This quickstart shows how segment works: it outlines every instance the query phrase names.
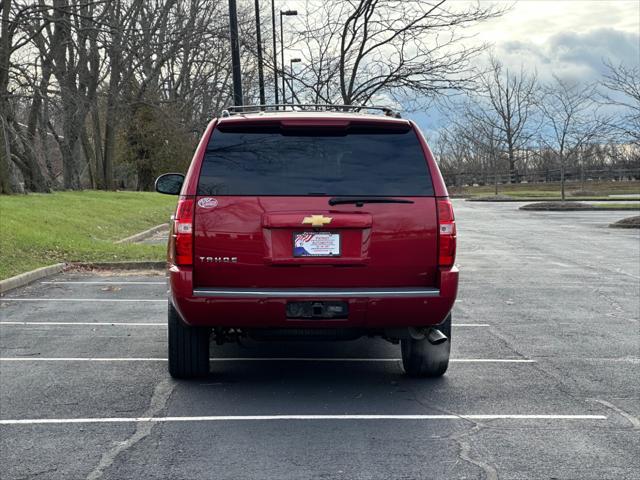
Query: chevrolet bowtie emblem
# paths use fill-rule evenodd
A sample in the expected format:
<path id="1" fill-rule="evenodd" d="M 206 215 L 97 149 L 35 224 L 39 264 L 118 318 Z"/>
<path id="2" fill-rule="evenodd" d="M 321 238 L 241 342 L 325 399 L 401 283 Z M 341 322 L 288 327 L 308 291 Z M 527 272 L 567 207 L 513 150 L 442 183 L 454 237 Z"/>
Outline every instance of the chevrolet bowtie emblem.
<path id="1" fill-rule="evenodd" d="M 309 224 L 314 227 L 321 227 L 326 224 L 328 224 L 332 221 L 332 217 L 325 217 L 322 215 L 310 215 L 312 216 L 305 217 L 302 222 L 304 224 Z"/>

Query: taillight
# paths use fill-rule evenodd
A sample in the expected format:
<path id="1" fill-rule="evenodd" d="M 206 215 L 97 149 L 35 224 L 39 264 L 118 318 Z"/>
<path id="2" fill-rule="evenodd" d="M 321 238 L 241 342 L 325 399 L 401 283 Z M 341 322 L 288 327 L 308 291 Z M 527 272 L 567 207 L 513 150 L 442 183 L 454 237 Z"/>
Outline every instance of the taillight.
<path id="1" fill-rule="evenodd" d="M 175 249 L 173 257 L 176 265 L 186 266 L 193 264 L 193 224 L 194 202 L 194 198 L 179 198 L 174 221 L 174 229 L 173 229 L 175 241 L 174 243 Z"/>
<path id="2" fill-rule="evenodd" d="M 452 267 L 455 261 L 456 247 L 456 225 L 451 201 L 447 198 L 437 200 L 438 214 L 438 248 L 439 266 L 447 268 Z"/>

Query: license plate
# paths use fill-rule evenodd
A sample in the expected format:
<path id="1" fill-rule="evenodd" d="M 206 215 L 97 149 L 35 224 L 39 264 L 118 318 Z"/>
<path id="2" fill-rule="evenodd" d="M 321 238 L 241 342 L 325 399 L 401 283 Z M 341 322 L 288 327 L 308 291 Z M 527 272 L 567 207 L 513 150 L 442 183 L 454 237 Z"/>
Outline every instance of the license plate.
<path id="1" fill-rule="evenodd" d="M 294 234 L 294 240 L 293 257 L 329 257 L 340 256 L 340 233 L 318 232 L 302 232 Z"/>

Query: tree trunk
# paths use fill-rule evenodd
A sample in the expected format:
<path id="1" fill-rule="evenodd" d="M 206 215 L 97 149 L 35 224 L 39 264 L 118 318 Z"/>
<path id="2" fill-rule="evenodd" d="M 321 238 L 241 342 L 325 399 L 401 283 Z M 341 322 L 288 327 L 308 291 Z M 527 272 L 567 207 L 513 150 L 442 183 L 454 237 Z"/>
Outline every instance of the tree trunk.
<path id="1" fill-rule="evenodd" d="M 69 137 L 65 136 L 61 146 L 61 151 L 63 167 L 63 185 L 65 189 L 73 190 L 81 188 L 79 173 L 79 165 L 77 161 L 77 152 L 79 145 L 77 138 L 73 140 Z"/>
<path id="2" fill-rule="evenodd" d="M 18 167 L 24 179 L 24 186 L 25 190 L 33 192 L 44 192 L 48 191 L 48 186 L 46 180 L 42 174 L 42 170 L 38 162 L 33 145 L 28 140 L 20 139 L 14 134 L 13 141 L 14 145 L 11 150 L 14 156 L 20 158 L 21 162 L 16 164 Z M 11 143 L 11 138 L 8 139 Z"/>
<path id="3" fill-rule="evenodd" d="M 565 160 L 563 155 L 561 155 L 560 162 L 560 171 L 561 193 L 561 200 L 564 201 L 565 199 Z"/>
<path id="4" fill-rule="evenodd" d="M 11 161 L 11 148 L 8 133 L 7 123 L 8 119 L 6 114 L 8 110 L 8 73 L 9 69 L 11 41 L 9 25 L 11 4 L 11 0 L 3 0 L 2 21 L 2 32 L 0 32 L 0 192 L 5 194 L 14 193 L 9 182 L 9 164 Z"/>
<path id="5" fill-rule="evenodd" d="M 14 193 L 9 181 L 9 164 L 11 153 L 10 145 L 6 128 L 5 127 L 5 119 L 0 117 L 0 194 L 9 194 Z"/>
<path id="6" fill-rule="evenodd" d="M 137 190 L 142 191 L 151 191 L 153 188 L 155 177 L 154 179 L 153 171 L 147 159 L 139 158 L 136 163 L 137 167 Z"/>
<path id="7" fill-rule="evenodd" d="M 508 183 L 514 183 L 516 179 L 515 161 L 515 157 L 514 148 L 512 145 L 509 145 L 508 151 L 509 171 L 509 178 Z"/>
<path id="8" fill-rule="evenodd" d="M 120 55 L 117 49 L 119 46 L 114 48 L 110 55 L 111 69 L 111 73 L 107 95 L 106 115 L 105 124 L 105 134 L 103 158 L 103 171 L 104 187 L 107 191 L 113 189 L 113 169 L 115 145 L 117 126 L 116 104 L 120 79 Z"/>
<path id="9" fill-rule="evenodd" d="M 102 137 L 101 132 L 100 119 L 97 106 L 92 109 L 91 116 L 93 133 L 93 149 L 95 161 L 95 178 L 96 188 L 102 189 L 105 188 L 104 170 L 103 163 Z"/>
<path id="10" fill-rule="evenodd" d="M 90 188 L 94 189 L 97 188 L 95 164 L 96 164 L 96 157 L 87 133 L 85 128 L 82 130 L 81 140 L 82 148 L 87 164 L 89 178 L 89 182 Z"/>
<path id="11" fill-rule="evenodd" d="M 114 123 L 115 123 L 115 114 L 113 110 L 116 107 L 110 108 L 108 106 L 107 117 L 105 124 L 105 144 L 103 156 L 103 169 L 104 187 L 107 191 L 113 189 L 113 165 L 115 145 L 115 135 L 116 131 Z"/>
<path id="12" fill-rule="evenodd" d="M 39 83 L 39 88 L 34 90 L 33 97 L 29 111 L 26 130 L 26 141 L 23 142 L 25 151 L 26 161 L 29 171 L 25 176 L 25 188 L 30 191 L 48 192 L 50 188 L 49 181 L 43 174 L 43 170 L 38 161 L 35 149 L 37 129 L 42 113 L 43 96 L 42 92 L 46 92 L 48 88 L 51 74 L 49 66 L 45 64 L 42 69 L 42 77 Z M 42 148 L 47 148 L 45 143 Z"/>

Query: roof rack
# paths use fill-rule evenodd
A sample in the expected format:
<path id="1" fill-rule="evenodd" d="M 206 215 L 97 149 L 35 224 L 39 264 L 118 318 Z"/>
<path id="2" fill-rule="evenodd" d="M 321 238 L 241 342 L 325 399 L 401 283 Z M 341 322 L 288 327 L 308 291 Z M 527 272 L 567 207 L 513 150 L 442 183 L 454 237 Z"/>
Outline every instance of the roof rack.
<path id="1" fill-rule="evenodd" d="M 315 111 L 322 112 L 331 111 L 359 113 L 361 112 L 374 111 L 382 112 L 384 115 L 396 118 L 401 118 L 400 114 L 389 107 L 376 106 L 343 105 L 327 104 L 266 104 L 262 105 L 240 105 L 230 106 L 222 110 L 221 117 L 228 117 L 234 115 L 241 115 L 247 113 L 258 113 L 262 112 L 279 113 L 301 111 Z"/>

